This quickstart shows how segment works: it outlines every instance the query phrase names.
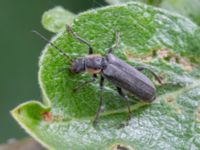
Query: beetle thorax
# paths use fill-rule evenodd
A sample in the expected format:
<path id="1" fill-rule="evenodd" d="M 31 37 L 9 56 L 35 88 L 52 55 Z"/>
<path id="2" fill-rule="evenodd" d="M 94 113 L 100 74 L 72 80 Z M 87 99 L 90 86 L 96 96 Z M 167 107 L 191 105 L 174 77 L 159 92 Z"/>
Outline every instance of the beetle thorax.
<path id="1" fill-rule="evenodd" d="M 88 55 L 85 60 L 86 71 L 91 74 L 95 74 L 100 73 L 102 69 L 103 69 L 105 65 L 105 61 L 103 57 L 99 55 Z"/>
<path id="2" fill-rule="evenodd" d="M 71 71 L 75 73 L 78 73 L 86 71 L 92 74 L 96 74 L 101 72 L 101 70 L 105 68 L 107 63 L 106 62 L 105 58 L 99 55 L 87 55 L 89 56 L 79 58 L 74 60 L 70 68 Z"/>

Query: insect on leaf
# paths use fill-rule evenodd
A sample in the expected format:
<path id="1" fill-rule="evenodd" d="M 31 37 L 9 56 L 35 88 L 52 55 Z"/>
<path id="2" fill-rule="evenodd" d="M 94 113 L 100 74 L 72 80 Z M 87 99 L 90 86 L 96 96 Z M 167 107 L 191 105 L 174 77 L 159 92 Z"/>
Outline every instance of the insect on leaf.
<path id="1" fill-rule="evenodd" d="M 72 27 L 73 31 L 86 40 L 94 47 L 95 53 L 104 55 L 107 49 L 113 44 L 116 31 L 120 31 L 120 45 L 118 49 L 114 50 L 114 54 L 128 63 L 137 66 L 145 65 L 155 71 L 162 79 L 163 84 L 161 85 L 147 72 L 143 72 L 155 83 L 157 90 L 157 97 L 155 101 L 149 104 L 139 101 L 129 93 L 132 115 L 129 125 L 122 128 L 118 128 L 121 123 L 126 121 L 127 113 L 126 103 L 123 100 L 117 93 L 113 85 L 107 82 L 103 96 L 104 100 L 104 109 L 99 119 L 99 124 L 95 127 L 91 124 L 95 115 L 99 100 L 99 88 L 98 81 L 94 83 L 84 86 L 81 90 L 75 93 L 71 90 L 82 82 L 91 78 L 89 74 L 72 74 L 65 68 L 69 67 L 71 59 L 87 55 L 87 46 L 78 42 L 70 35 L 64 31 L 58 34 L 51 40 L 55 45 L 64 50 L 69 57 L 67 58 L 62 55 L 54 48 L 49 45 L 44 48 L 39 64 L 39 81 L 42 92 L 44 96 L 44 104 L 35 101 L 31 101 L 20 105 L 12 111 L 12 115 L 27 132 L 37 140 L 50 149 L 55 149 L 64 150 L 68 149 L 79 150 L 103 150 L 123 146 L 138 150 L 153 150 L 168 149 L 172 150 L 189 149 L 198 149 L 200 145 L 200 72 L 198 60 L 200 56 L 199 34 L 199 30 L 198 26 L 185 17 L 160 9 L 140 3 L 131 3 L 123 5 L 110 6 L 89 11 L 79 14 L 74 21 Z"/>

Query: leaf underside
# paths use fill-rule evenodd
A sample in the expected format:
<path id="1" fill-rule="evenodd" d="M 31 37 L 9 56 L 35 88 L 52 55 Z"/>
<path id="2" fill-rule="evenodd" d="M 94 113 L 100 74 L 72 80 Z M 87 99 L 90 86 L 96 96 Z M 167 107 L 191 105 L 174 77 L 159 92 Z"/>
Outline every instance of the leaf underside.
<path id="1" fill-rule="evenodd" d="M 98 125 L 94 128 L 91 123 L 95 115 L 99 99 L 99 86 L 98 81 L 87 85 L 77 92 L 72 92 L 72 89 L 86 80 L 92 77 L 87 74 L 73 74 L 68 71 L 68 68 L 72 59 L 87 55 L 87 46 L 78 42 L 64 31 L 60 33 L 52 39 L 53 43 L 66 52 L 69 58 L 60 55 L 58 51 L 49 45 L 46 46 L 40 59 L 39 81 L 44 97 L 44 104 L 34 101 L 28 102 L 20 105 L 12 111 L 13 116 L 28 133 L 34 137 L 44 145 L 50 149 L 69 149 L 78 150 L 111 149 L 116 144 L 125 145 L 137 150 L 153 150 L 168 149 L 172 150 L 187 149 L 198 149 L 200 145 L 200 70 L 197 62 L 200 55 L 198 42 L 191 44 L 194 39 L 199 39 L 198 27 L 189 20 L 181 16 L 173 14 L 169 12 L 139 3 L 132 3 L 116 6 L 112 6 L 88 11 L 77 16 L 73 23 L 72 28 L 79 36 L 90 42 L 93 47 L 96 54 L 105 55 L 107 49 L 114 43 L 115 34 L 116 30 L 120 32 L 120 44 L 119 48 L 114 50 L 114 54 L 128 63 L 135 66 L 145 66 L 150 68 L 156 72 L 162 79 L 163 84 L 161 86 L 148 72 L 144 72 L 154 83 L 157 89 L 157 98 L 153 103 L 149 104 L 139 101 L 131 94 L 127 93 L 130 98 L 132 117 L 128 125 L 122 128 L 118 128 L 120 124 L 126 121 L 127 115 L 127 109 L 125 103 L 117 93 L 114 86 L 106 81 L 105 89 L 103 94 L 104 102 L 104 110 L 101 114 Z"/>

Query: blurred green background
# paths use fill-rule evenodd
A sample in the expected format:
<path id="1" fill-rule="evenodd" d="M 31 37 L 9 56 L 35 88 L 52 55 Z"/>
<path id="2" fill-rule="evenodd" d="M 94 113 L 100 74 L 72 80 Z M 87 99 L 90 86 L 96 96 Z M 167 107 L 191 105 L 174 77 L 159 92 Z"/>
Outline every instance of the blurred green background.
<path id="1" fill-rule="evenodd" d="M 73 12 L 78 13 L 88 9 L 101 6 L 107 4 L 102 0 L 35 0 L 20 0 L 16 1 L 12 0 L 0 0 L 0 44 L 1 48 L 0 53 L 0 69 L 1 67 L 0 76 L 0 143 L 5 143 L 8 139 L 13 138 L 21 138 L 27 136 L 23 129 L 21 129 L 14 119 L 10 115 L 9 111 L 21 103 L 32 99 L 41 100 L 42 98 L 39 87 L 37 78 L 38 64 L 38 59 L 40 55 L 41 51 L 45 45 L 45 42 L 38 37 L 31 33 L 31 30 L 35 29 L 50 38 L 52 34 L 43 29 L 41 22 L 41 17 L 43 12 L 55 6 L 60 5 Z"/>

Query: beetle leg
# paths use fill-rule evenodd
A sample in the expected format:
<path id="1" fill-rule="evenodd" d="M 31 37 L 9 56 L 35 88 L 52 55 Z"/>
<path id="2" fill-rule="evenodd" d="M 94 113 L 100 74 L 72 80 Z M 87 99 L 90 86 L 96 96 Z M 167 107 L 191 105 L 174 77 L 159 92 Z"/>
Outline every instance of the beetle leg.
<path id="1" fill-rule="evenodd" d="M 113 44 L 111 48 L 109 48 L 107 53 L 112 53 L 113 49 L 118 48 L 119 44 L 120 36 L 120 32 L 116 32 L 115 39 L 116 40 L 114 44 Z"/>
<path id="2" fill-rule="evenodd" d="M 95 74 L 93 74 L 93 78 L 90 80 L 86 81 L 83 83 L 82 83 L 74 88 L 73 87 L 73 92 L 78 92 L 76 91 L 80 90 L 80 88 L 84 87 L 86 84 L 96 81 L 97 75 Z"/>
<path id="3" fill-rule="evenodd" d="M 98 122 L 99 115 L 101 111 L 101 109 L 103 102 L 103 97 L 104 83 L 104 78 L 101 74 L 100 82 L 99 87 L 100 85 L 100 99 L 98 108 L 96 112 L 96 115 L 93 121 L 93 125 L 95 126 Z"/>
<path id="4" fill-rule="evenodd" d="M 85 40 L 83 39 L 74 32 L 72 30 L 70 26 L 68 25 L 66 25 L 66 29 L 69 34 L 70 34 L 76 39 L 80 42 L 86 44 L 87 45 L 89 49 L 88 50 L 88 54 L 93 54 L 93 49 L 91 45 Z"/>
<path id="5" fill-rule="evenodd" d="M 149 71 L 161 85 L 162 83 L 161 79 L 150 69 L 142 66 L 140 67 L 135 67 L 137 70 L 142 71 L 145 69 Z"/>
<path id="6" fill-rule="evenodd" d="M 128 123 L 131 118 L 131 112 L 130 105 L 128 100 L 128 96 L 124 94 L 121 88 L 119 87 L 117 87 L 117 92 L 118 90 L 119 95 L 123 97 L 127 104 L 128 112 L 127 124 L 128 126 Z"/>

